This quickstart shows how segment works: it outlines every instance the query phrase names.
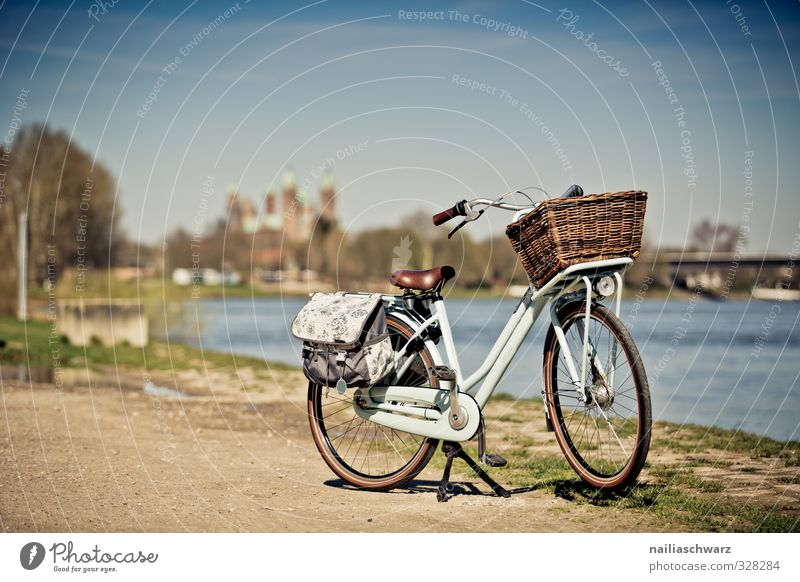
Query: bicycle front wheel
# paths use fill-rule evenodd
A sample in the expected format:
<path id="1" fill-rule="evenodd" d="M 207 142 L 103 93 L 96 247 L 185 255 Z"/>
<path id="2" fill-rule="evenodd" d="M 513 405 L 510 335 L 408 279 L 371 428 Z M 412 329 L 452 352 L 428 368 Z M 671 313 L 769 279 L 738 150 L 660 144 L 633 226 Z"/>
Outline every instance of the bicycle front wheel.
<path id="1" fill-rule="evenodd" d="M 308 413 L 313 439 L 324 460 L 333 472 L 349 484 L 362 489 L 377 490 L 387 490 L 401 486 L 413 478 L 424 469 L 437 448 L 439 441 L 382 426 L 359 417 L 354 410 L 353 395 L 355 390 L 349 390 L 342 396 L 335 390 L 310 383 L 308 391 Z M 398 381 L 399 385 L 438 387 L 438 382 L 430 371 L 435 364 L 427 348 L 422 346 L 419 351 L 409 355 L 415 359 L 408 369 Z M 396 318 L 389 315 L 386 321 L 395 352 L 402 348 L 415 331 Z"/>
<path id="2" fill-rule="evenodd" d="M 545 401 L 557 441 L 569 464 L 584 481 L 600 489 L 619 489 L 631 484 L 638 476 L 644 464 L 649 448 L 651 433 L 651 408 L 648 384 L 643 364 L 632 338 L 618 317 L 601 305 L 592 305 L 588 325 L 591 352 L 583 397 L 570 376 L 567 360 L 552 326 L 545 341 L 544 365 Z M 581 356 L 584 344 L 585 302 L 573 302 L 561 308 L 559 316 L 574 367 L 581 374 Z"/>

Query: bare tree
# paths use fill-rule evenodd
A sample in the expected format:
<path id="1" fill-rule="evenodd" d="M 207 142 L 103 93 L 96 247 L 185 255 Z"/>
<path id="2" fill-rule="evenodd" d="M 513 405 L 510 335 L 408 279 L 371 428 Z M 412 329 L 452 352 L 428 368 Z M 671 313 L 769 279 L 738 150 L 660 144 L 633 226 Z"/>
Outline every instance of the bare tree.
<path id="1" fill-rule="evenodd" d="M 738 225 L 732 225 L 721 223 L 715 225 L 709 219 L 705 219 L 695 226 L 692 232 L 690 244 L 691 250 L 719 252 L 731 252 L 737 249 L 737 245 L 742 246 L 746 245 L 746 237 Z"/>

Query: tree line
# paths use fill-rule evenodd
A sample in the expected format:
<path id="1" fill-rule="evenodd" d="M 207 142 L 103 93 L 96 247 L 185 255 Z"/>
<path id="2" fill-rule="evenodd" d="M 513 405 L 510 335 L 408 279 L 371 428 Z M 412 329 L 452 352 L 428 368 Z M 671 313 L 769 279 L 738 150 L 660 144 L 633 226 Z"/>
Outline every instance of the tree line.
<path id="1" fill-rule="evenodd" d="M 528 284 L 527 276 L 506 236 L 502 234 L 481 240 L 473 239 L 468 229 L 461 230 L 451 239 L 447 238 L 448 228 L 437 228 L 432 225 L 430 215 L 422 211 L 415 211 L 399 220 L 397 225 L 346 233 L 329 225 L 314 229 L 310 240 L 292 243 L 282 238 L 279 232 L 267 243 L 280 246 L 281 256 L 265 262 L 257 260 L 261 242 L 257 236 L 231 232 L 221 220 L 204 239 L 200 260 L 200 267 L 237 269 L 245 275 L 257 276 L 258 268 L 277 270 L 311 270 L 322 280 L 332 282 L 339 288 L 355 288 L 373 283 L 379 285 L 387 280 L 391 272 L 398 269 L 423 269 L 445 264 L 454 266 L 458 274 L 456 285 L 465 288 L 502 288 L 511 284 Z M 747 240 L 737 225 L 720 224 L 704 219 L 691 227 L 685 251 L 729 251 L 746 246 Z M 672 274 L 668 266 L 657 262 L 659 247 L 645 237 L 640 258 L 626 274 L 626 285 L 636 288 L 649 281 L 648 285 L 670 285 Z M 184 229 L 178 228 L 165 238 L 165 265 L 186 267 L 191 263 L 192 235 Z M 740 277 L 742 284 L 753 283 Z"/>
<path id="2" fill-rule="evenodd" d="M 22 127 L 11 145 L 2 143 L 0 171 L 0 225 L 0 311 L 13 311 L 16 299 L 19 216 L 27 212 L 28 236 L 28 284 L 41 286 L 49 279 L 60 277 L 66 271 L 80 272 L 95 268 L 106 268 L 115 262 L 123 238 L 118 229 L 119 207 L 115 207 L 116 182 L 111 173 L 62 131 L 51 130 L 46 124 L 34 124 Z"/>

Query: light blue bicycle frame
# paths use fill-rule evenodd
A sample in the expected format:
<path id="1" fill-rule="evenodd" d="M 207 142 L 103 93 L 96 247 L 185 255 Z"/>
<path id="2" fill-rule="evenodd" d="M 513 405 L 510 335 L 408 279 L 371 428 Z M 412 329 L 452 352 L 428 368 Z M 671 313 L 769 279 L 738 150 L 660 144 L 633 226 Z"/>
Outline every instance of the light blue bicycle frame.
<path id="1" fill-rule="evenodd" d="M 562 271 L 538 290 L 531 286 L 525 293 L 481 366 L 467 378 L 463 377 L 443 299 L 431 303 L 431 316 L 423 322 L 414 326 L 415 332 L 405 347 L 398 352 L 396 360 L 401 361 L 411 340 L 421 336 L 426 329 L 438 323 L 441 332 L 448 366 L 456 371 L 458 391 L 472 395 L 482 410 L 490 398 L 530 330 L 546 305 L 550 303 L 550 317 L 572 381 L 582 395 L 588 371 L 588 363 L 595 351 L 588 334 L 589 326 L 580 321 L 579 331 L 584 335 L 582 353 L 577 366 L 563 332 L 557 313 L 562 298 L 569 294 L 584 291 L 587 297 L 593 297 L 592 280 L 611 274 L 616 281 L 615 302 L 615 312 L 618 317 L 621 303 L 622 280 L 621 275 L 633 262 L 629 257 L 576 264 Z M 411 356 L 396 371 L 394 379 L 402 377 L 414 360 Z M 403 298 L 388 294 L 384 299 L 391 304 Z M 613 373 L 616 366 L 612 365 L 608 381 L 613 387 Z M 586 301 L 586 318 L 590 315 L 591 301 Z M 441 360 L 435 364 L 445 364 Z"/>

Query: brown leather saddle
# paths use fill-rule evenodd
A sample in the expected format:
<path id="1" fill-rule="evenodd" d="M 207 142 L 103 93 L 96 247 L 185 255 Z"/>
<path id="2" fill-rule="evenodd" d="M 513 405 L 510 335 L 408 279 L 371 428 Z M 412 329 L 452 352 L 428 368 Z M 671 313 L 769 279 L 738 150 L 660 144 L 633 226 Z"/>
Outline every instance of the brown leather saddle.
<path id="1" fill-rule="evenodd" d="M 399 270 L 392 273 L 391 278 L 391 283 L 401 289 L 425 291 L 436 288 L 440 288 L 449 280 L 455 277 L 457 271 L 451 266 L 446 265 L 424 270 Z"/>

